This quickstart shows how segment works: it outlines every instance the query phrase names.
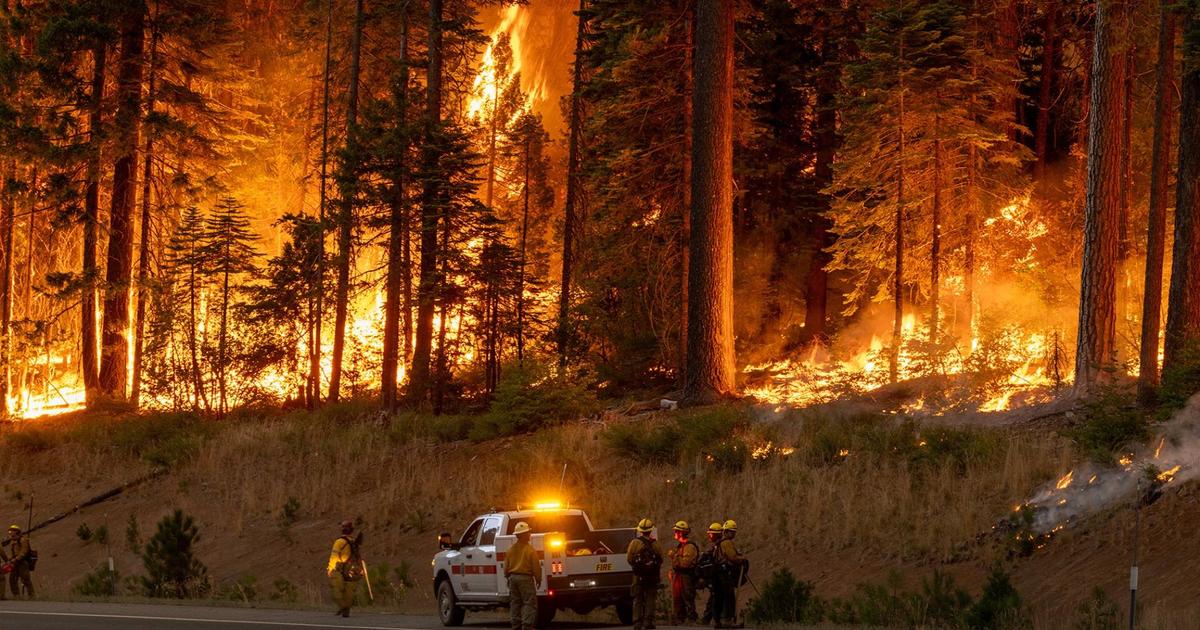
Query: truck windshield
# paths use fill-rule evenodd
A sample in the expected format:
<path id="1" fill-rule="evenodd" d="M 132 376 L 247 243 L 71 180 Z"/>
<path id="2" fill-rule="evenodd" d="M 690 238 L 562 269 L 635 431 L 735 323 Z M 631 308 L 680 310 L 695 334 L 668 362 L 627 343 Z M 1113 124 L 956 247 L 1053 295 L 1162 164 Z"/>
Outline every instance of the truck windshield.
<path id="1" fill-rule="evenodd" d="M 563 532 L 568 540 L 584 540 L 590 532 L 586 519 L 580 514 L 569 514 L 548 512 L 526 517 L 514 518 L 509 521 L 506 533 L 511 534 L 517 523 L 527 522 L 534 533 Z"/>

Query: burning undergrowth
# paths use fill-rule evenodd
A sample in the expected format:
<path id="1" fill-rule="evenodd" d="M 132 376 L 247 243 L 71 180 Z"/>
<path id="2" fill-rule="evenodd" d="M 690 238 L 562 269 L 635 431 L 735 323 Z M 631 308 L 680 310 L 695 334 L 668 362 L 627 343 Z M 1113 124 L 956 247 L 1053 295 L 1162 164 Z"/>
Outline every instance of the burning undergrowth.
<path id="1" fill-rule="evenodd" d="M 1071 470 L 1038 490 L 1026 501 L 1014 506 L 1011 514 L 993 526 L 993 533 L 1013 541 L 1015 552 L 1025 555 L 1041 548 L 1061 531 L 1094 514 L 1124 504 L 1136 507 L 1148 505 L 1160 498 L 1166 490 L 1200 477 L 1200 396 L 1196 396 L 1170 420 L 1158 427 L 1153 439 L 1123 455 L 1115 462 L 1090 462 Z"/>

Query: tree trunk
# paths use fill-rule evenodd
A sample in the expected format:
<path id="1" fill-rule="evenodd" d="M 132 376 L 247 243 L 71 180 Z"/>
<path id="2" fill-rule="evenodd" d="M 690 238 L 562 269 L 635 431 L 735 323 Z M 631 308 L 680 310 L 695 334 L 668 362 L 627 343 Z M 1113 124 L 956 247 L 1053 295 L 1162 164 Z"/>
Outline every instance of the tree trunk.
<path id="1" fill-rule="evenodd" d="M 889 351 L 889 380 L 893 383 L 897 382 L 899 375 L 899 360 L 903 338 L 903 260 L 905 209 L 906 198 L 905 189 L 906 167 L 906 87 L 903 75 L 901 73 L 897 121 L 898 143 L 897 168 L 897 195 L 894 224 L 894 267 L 893 290 L 894 316 L 891 347 Z M 904 43 L 902 39 L 899 46 L 899 57 L 903 60 L 905 56 Z"/>
<path id="2" fill-rule="evenodd" d="M 1125 32 L 1124 20 L 1127 16 L 1123 0 L 1100 0 L 1097 4 L 1092 80 L 1084 239 L 1075 380 L 1076 390 L 1084 394 L 1098 384 L 1109 380 L 1115 362 L 1116 272 L 1118 258 L 1122 184 L 1122 129 L 1109 121 L 1123 121 L 1125 114 L 1124 85 L 1127 59 L 1121 40 Z"/>
<path id="3" fill-rule="evenodd" d="M 229 280 L 230 274 L 227 270 L 222 273 L 222 289 L 220 323 L 218 346 L 218 384 L 219 390 L 218 417 L 223 419 L 227 411 L 227 353 L 228 311 L 230 291 L 230 285 Z M 228 250 L 225 255 L 228 257 Z"/>
<path id="4" fill-rule="evenodd" d="M 149 290 L 151 225 L 152 221 L 151 206 L 153 154 L 154 147 L 152 134 L 147 130 L 143 160 L 143 173 L 141 207 L 140 236 L 137 290 L 136 325 L 134 344 L 132 382 L 130 400 L 136 409 L 140 401 L 147 297 Z M 149 55 L 147 102 L 146 109 L 149 115 L 154 113 L 156 94 L 155 80 L 156 76 L 157 52 L 160 35 L 158 27 L 155 22 L 151 27 L 151 47 Z"/>
<path id="5" fill-rule="evenodd" d="M 1133 4 L 1138 0 L 1124 0 L 1125 4 L 1124 27 L 1124 41 L 1125 69 L 1122 87 L 1124 101 L 1123 116 L 1121 120 L 1121 193 L 1118 245 L 1118 270 L 1126 276 L 1124 289 L 1128 291 L 1131 280 L 1125 268 L 1125 264 L 1131 254 L 1130 220 L 1133 178 L 1132 171 L 1132 151 L 1135 56 L 1136 42 L 1133 35 L 1131 13 Z M 1120 304 L 1126 307 L 1131 303 L 1128 299 L 1121 299 Z"/>
<path id="6" fill-rule="evenodd" d="M 437 224 L 440 213 L 439 202 L 441 191 L 436 177 L 428 177 L 422 190 L 420 271 L 418 291 L 418 311 L 414 349 L 409 381 L 409 396 L 415 404 L 424 401 L 429 395 L 429 377 L 434 313 L 438 291 L 437 263 L 438 259 L 438 237 Z M 443 29 L 442 0 L 429 0 L 428 65 L 426 88 L 426 137 L 422 150 L 423 169 L 429 174 L 437 169 L 439 153 L 433 139 L 441 124 L 442 50 Z"/>
<path id="7" fill-rule="evenodd" d="M 699 0 L 696 9 L 693 108 L 694 116 L 689 286 L 688 307 L 687 370 L 683 398 L 688 404 L 706 404 L 736 393 L 733 327 L 732 132 L 734 0 Z"/>
<path id="8" fill-rule="evenodd" d="M 940 116 L 935 115 L 934 134 L 935 134 L 934 149 L 933 192 L 931 226 L 930 275 L 930 308 L 929 341 L 932 346 L 936 346 L 938 342 L 940 308 L 940 289 L 941 219 L 942 207 L 942 145 L 940 123 Z"/>
<path id="9" fill-rule="evenodd" d="M 1140 400 L 1144 403 L 1153 403 L 1159 380 L 1159 339 L 1162 310 L 1162 288 L 1167 208 L 1169 204 L 1170 182 L 1171 136 L 1174 123 L 1175 42 L 1176 18 L 1171 0 L 1160 0 L 1160 10 L 1156 80 L 1154 126 L 1145 271 L 1138 386 Z"/>
<path id="10" fill-rule="evenodd" d="M 1059 0 L 1047 0 L 1043 36 L 1042 64 L 1038 98 L 1035 145 L 1035 180 L 1040 186 L 1045 178 L 1050 132 L 1050 112 L 1053 102 L 1053 90 L 1056 72 L 1057 45 L 1059 36 L 1058 31 Z"/>
<path id="11" fill-rule="evenodd" d="M 405 264 L 405 248 L 407 237 L 407 212 L 404 189 L 407 183 L 406 173 L 408 146 L 406 141 L 399 149 L 398 162 L 393 183 L 393 197 L 391 201 L 389 229 L 381 379 L 381 404 L 385 410 L 393 409 L 397 405 L 398 370 L 401 302 L 408 306 L 408 295 L 400 296 L 404 286 L 403 277 L 409 275 L 410 270 Z M 398 124 L 405 125 L 407 120 L 407 99 L 409 75 L 408 62 L 408 29 L 407 4 L 405 6 L 401 30 L 400 57 L 399 101 Z"/>
<path id="12" fill-rule="evenodd" d="M 681 387 L 686 387 L 688 364 L 689 292 L 691 258 L 690 246 L 693 198 L 693 190 L 694 110 L 695 79 L 694 72 L 695 28 L 695 2 L 687 0 L 685 14 L 685 66 L 686 70 L 684 94 L 684 138 L 682 159 L 683 163 L 682 223 L 679 234 L 681 263 L 680 268 L 681 291 L 680 300 L 678 348 L 678 370 L 677 381 Z"/>
<path id="13" fill-rule="evenodd" d="M 335 293 L 335 329 L 328 400 L 335 403 L 339 400 L 350 287 L 350 275 L 353 259 L 352 251 L 354 222 L 354 210 L 358 189 L 355 183 L 357 175 L 357 118 L 363 20 L 363 0 L 357 0 L 351 44 L 351 60 L 347 114 L 347 164 L 343 166 L 350 171 L 341 178 L 338 229 L 337 281 Z"/>
<path id="14" fill-rule="evenodd" d="M 1019 44 L 1020 32 L 1018 18 L 1018 5 L 1021 0 L 998 0 L 1003 4 L 1000 8 L 998 18 L 1000 53 L 1005 65 L 1014 72 L 1019 72 Z M 1015 83 L 1004 86 L 1000 99 L 1003 116 L 1011 116 L 1014 121 L 1019 124 L 1022 118 L 1018 106 L 1018 87 Z M 1018 142 L 1017 124 L 1009 127 L 1009 141 Z"/>
<path id="15" fill-rule="evenodd" d="M 560 368 L 565 367 L 568 360 L 570 333 L 569 321 L 570 311 L 570 301 L 574 256 L 573 246 L 576 227 L 576 206 L 579 193 L 579 148 L 581 129 L 580 93 L 583 88 L 582 71 L 582 59 L 586 29 L 586 0 L 579 0 L 577 35 L 573 71 L 573 81 L 570 101 L 567 176 L 567 186 L 564 213 L 562 256 L 557 334 L 557 347 Z"/>
<path id="16" fill-rule="evenodd" d="M 97 345 L 97 291 L 96 286 L 98 278 L 97 251 L 99 212 L 101 153 L 101 130 L 103 122 L 103 109 L 106 57 L 106 45 L 100 44 L 93 49 L 93 66 L 89 110 L 89 147 L 83 221 L 82 270 L 83 282 L 81 306 L 81 352 L 82 378 L 85 389 L 85 398 L 88 405 L 95 404 L 99 388 Z"/>
<path id="17" fill-rule="evenodd" d="M 333 0 L 327 0 L 327 26 L 323 78 L 322 139 L 320 161 L 320 195 L 318 215 L 320 233 L 317 243 L 318 247 L 317 264 L 317 286 L 315 292 L 315 310 L 312 336 L 313 340 L 309 349 L 309 373 L 308 377 L 309 399 L 309 408 L 315 408 L 321 402 L 321 365 L 323 334 L 325 271 L 325 237 L 328 195 L 328 159 L 331 68 L 332 62 Z"/>
<path id="18" fill-rule="evenodd" d="M 1182 89 L 1174 239 L 1163 365 L 1164 371 L 1195 362 L 1200 340 L 1200 57 L 1193 45 L 1185 48 L 1181 85 Z M 1193 11 L 1186 14 L 1184 25 L 1184 40 L 1190 42 L 1200 41 L 1200 15 Z"/>
<path id="19" fill-rule="evenodd" d="M 822 46 L 823 69 L 817 80 L 815 123 L 815 154 L 814 173 L 816 184 L 822 192 L 820 205 L 813 214 L 810 224 L 809 244 L 813 252 L 806 278 L 804 338 L 807 343 L 825 344 L 829 341 L 826 325 L 828 306 L 828 273 L 826 269 L 831 259 L 827 249 L 833 244 L 832 223 L 826 214 L 830 209 L 829 197 L 824 191 L 833 183 L 834 175 L 833 167 L 837 145 L 837 115 L 836 102 L 838 93 L 840 66 L 840 53 L 835 44 L 837 36 L 831 32 L 831 26 L 825 25 Z"/>
<path id="20" fill-rule="evenodd" d="M 523 366 L 524 349 L 525 284 L 527 255 L 527 239 L 529 223 L 529 208 L 530 198 L 529 194 L 530 174 L 530 134 L 534 131 L 531 124 L 529 128 L 524 130 L 525 134 L 523 152 L 524 165 L 523 172 L 524 181 L 523 190 L 523 207 L 520 237 L 520 252 L 517 288 L 517 325 L 516 336 L 518 364 Z"/>
<path id="21" fill-rule="evenodd" d="M 114 166 L 107 260 L 100 373 L 99 378 L 103 394 L 117 400 L 125 400 L 127 396 L 130 310 L 130 286 L 134 237 L 132 220 L 136 201 L 136 171 L 144 60 L 145 6 L 140 2 L 126 8 L 121 29 L 121 47 L 117 86 L 117 108 L 114 119 L 116 160 Z"/>
<path id="22" fill-rule="evenodd" d="M 13 194 L 9 184 L 15 173 L 15 162 L 9 161 L 0 171 L 0 201 L 0 242 L 3 246 L 3 263 L 0 269 L 0 393 L 4 394 L 0 399 L 0 409 L 6 417 L 10 412 L 8 400 L 11 391 L 11 370 L 12 354 L 11 331 L 13 296 L 13 284 L 12 280 L 14 237 L 14 203 Z"/>
<path id="23" fill-rule="evenodd" d="M 188 339 L 190 364 L 194 399 L 194 409 L 208 408 L 207 398 L 204 394 L 203 380 L 199 362 L 199 354 L 197 338 L 198 328 L 198 295 L 199 289 L 197 279 L 197 270 L 194 261 L 189 264 L 189 335 Z M 194 242 L 192 256 L 195 256 Z"/>

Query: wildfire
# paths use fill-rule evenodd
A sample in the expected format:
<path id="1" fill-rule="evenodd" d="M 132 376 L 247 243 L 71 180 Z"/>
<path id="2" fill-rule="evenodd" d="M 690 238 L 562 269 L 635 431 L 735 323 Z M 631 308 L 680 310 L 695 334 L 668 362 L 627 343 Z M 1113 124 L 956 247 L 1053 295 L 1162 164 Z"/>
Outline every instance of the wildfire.
<path id="1" fill-rule="evenodd" d="M 466 112 L 469 119 L 476 120 L 495 111 L 499 99 L 517 77 L 521 78 L 521 86 L 526 95 L 525 110 L 530 109 L 546 97 L 546 80 L 544 76 L 522 76 L 524 45 L 524 40 L 530 24 L 531 15 L 522 5 L 512 5 L 502 9 L 500 22 L 490 35 L 490 40 L 480 61 L 480 69 L 473 82 L 470 98 L 467 103 Z M 502 37 L 506 37 L 512 54 L 505 67 L 501 69 L 497 54 L 497 47 Z"/>
<path id="2" fill-rule="evenodd" d="M 1175 466 L 1165 471 L 1159 473 L 1156 477 L 1157 481 L 1165 484 L 1171 482 L 1181 469 L 1181 465 L 1175 465 Z"/>

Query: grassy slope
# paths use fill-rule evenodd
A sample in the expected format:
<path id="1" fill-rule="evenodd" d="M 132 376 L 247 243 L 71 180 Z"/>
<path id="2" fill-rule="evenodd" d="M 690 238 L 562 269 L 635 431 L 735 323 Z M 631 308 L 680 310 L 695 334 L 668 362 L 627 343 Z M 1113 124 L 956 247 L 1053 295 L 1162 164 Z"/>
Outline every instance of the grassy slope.
<path id="1" fill-rule="evenodd" d="M 35 537 L 43 559 L 38 572 L 43 590 L 59 597 L 110 552 L 98 543 L 83 544 L 74 534 L 79 524 L 107 525 L 111 550 L 123 575 L 140 573 L 140 563 L 124 542 L 131 514 L 147 538 L 157 520 L 177 506 L 196 516 L 203 534 L 199 554 L 218 583 L 254 575 L 264 595 L 278 577 L 297 585 L 302 603 L 317 604 L 324 596 L 323 565 L 337 522 L 348 516 L 364 519 L 370 560 L 395 566 L 407 561 L 417 588 L 404 599 L 403 608 L 431 611 L 426 568 L 438 531 L 458 530 L 480 510 L 555 494 L 566 462 L 565 496 L 586 507 L 601 526 L 624 525 L 646 514 L 665 524 L 683 517 L 700 527 L 713 520 L 736 518 L 759 580 L 786 563 L 825 596 L 846 596 L 862 581 L 881 581 L 896 570 L 912 585 L 940 565 L 976 593 L 988 566 L 1005 555 L 1002 545 L 966 546 L 1039 484 L 1068 468 L 1075 457 L 1069 445 L 1052 433 L 918 428 L 886 420 L 773 413 L 744 408 L 627 417 L 607 416 L 530 435 L 475 443 L 432 441 L 427 418 L 378 418 L 353 405 L 322 412 L 242 419 L 218 424 L 166 418 L 125 419 L 92 415 L 30 423 L 0 431 L 0 518 L 17 519 L 19 493 L 35 493 L 38 517 L 46 517 L 166 462 L 175 464 L 169 475 L 47 528 Z M 1111 513 L 1068 532 L 1034 556 L 1011 565 L 1017 584 L 1043 626 L 1057 627 L 1098 584 L 1123 603 L 1128 515 Z M 1200 511 L 1191 485 L 1153 505 L 1147 517 L 1143 601 L 1160 616 L 1200 596 L 1194 565 L 1200 543 L 1177 524 L 1195 521 Z M 793 454 L 749 462 L 737 472 L 722 468 L 722 462 L 741 461 L 740 446 L 769 442 L 794 448 Z M 722 439 L 699 440 L 695 434 L 752 418 L 719 448 L 714 463 L 702 455 Z M 299 501 L 298 517 L 285 534 L 279 525 L 283 507 L 292 496 Z"/>

